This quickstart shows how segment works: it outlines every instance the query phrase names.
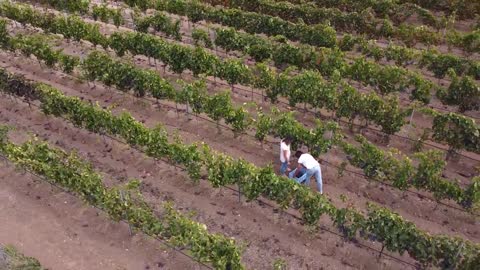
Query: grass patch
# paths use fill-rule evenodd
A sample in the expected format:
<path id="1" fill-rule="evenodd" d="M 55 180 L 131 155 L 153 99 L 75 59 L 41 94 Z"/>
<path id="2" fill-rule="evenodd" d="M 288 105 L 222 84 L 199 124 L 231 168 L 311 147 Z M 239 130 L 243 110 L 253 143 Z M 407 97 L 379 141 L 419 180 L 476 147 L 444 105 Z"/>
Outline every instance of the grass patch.
<path id="1" fill-rule="evenodd" d="M 34 258 L 25 256 L 19 252 L 16 248 L 10 245 L 5 246 L 0 246 L 0 270 L 48 270 L 43 268 L 42 268 L 38 260 Z"/>

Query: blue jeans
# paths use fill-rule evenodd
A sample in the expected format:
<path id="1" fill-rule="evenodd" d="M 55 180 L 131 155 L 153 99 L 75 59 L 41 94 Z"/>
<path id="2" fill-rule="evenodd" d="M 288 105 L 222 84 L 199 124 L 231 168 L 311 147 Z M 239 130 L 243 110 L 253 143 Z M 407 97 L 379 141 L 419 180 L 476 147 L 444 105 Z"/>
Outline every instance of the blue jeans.
<path id="1" fill-rule="evenodd" d="M 289 178 L 290 178 L 294 180 L 298 183 L 303 183 L 308 186 L 310 185 L 310 179 L 313 175 L 314 176 L 317 184 L 317 189 L 321 195 L 322 193 L 323 195 L 323 184 L 321 170 L 320 166 L 317 166 L 313 168 L 308 170 L 304 168 L 302 168 L 300 173 L 303 174 L 299 177 L 296 178 L 292 177 L 295 175 L 296 169 L 291 172 L 290 171 Z"/>
<path id="2" fill-rule="evenodd" d="M 285 175 L 286 171 L 288 167 L 288 162 L 282 162 L 281 164 L 280 173 L 281 175 Z"/>
<path id="3" fill-rule="evenodd" d="M 307 170 L 305 168 L 301 168 L 300 171 L 300 176 L 296 177 L 293 176 L 296 174 L 297 169 L 295 169 L 289 173 L 289 178 L 292 179 L 301 185 L 304 181 L 305 183 L 306 175 Z"/>

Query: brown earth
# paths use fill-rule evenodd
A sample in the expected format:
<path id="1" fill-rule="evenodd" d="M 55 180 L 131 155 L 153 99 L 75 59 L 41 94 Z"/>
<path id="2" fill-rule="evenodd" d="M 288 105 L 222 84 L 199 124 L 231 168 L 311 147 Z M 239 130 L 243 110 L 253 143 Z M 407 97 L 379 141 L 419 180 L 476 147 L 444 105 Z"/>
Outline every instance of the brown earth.
<path id="1" fill-rule="evenodd" d="M 0 167 L 0 181 L 2 185 L 0 192 L 0 243 L 14 245 L 25 255 L 37 258 L 44 268 L 52 270 L 97 270 L 150 269 L 202 269 L 200 266 L 178 253 L 141 234 L 130 236 L 127 224 L 112 222 L 101 212 L 93 208 L 85 206 L 78 198 L 66 193 L 31 175 L 17 170 L 2 160 Z"/>

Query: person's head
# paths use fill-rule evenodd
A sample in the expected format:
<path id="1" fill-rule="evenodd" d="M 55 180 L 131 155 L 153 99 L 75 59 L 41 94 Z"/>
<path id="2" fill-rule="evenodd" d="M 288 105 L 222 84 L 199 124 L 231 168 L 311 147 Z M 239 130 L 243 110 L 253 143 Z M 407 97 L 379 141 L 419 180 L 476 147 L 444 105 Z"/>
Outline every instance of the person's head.
<path id="1" fill-rule="evenodd" d="M 293 141 L 291 137 L 285 137 L 283 140 L 284 143 L 288 145 L 290 145 L 292 142 Z"/>
<path id="2" fill-rule="evenodd" d="M 300 158 L 301 155 L 303 155 L 303 152 L 299 150 L 297 152 L 296 150 L 295 156 L 296 158 Z"/>

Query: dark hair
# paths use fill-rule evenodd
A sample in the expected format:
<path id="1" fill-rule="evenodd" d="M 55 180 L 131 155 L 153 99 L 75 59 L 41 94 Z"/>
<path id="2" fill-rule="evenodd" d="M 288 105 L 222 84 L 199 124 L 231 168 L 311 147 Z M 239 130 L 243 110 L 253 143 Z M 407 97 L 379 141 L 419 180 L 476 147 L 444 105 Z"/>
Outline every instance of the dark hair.
<path id="1" fill-rule="evenodd" d="M 284 142 L 287 144 L 289 144 L 294 140 L 290 137 L 288 136 L 284 138 L 283 141 Z"/>
<path id="2" fill-rule="evenodd" d="M 304 153 L 302 151 L 298 150 L 297 152 L 296 150 L 295 157 L 300 158 L 300 156 Z"/>

